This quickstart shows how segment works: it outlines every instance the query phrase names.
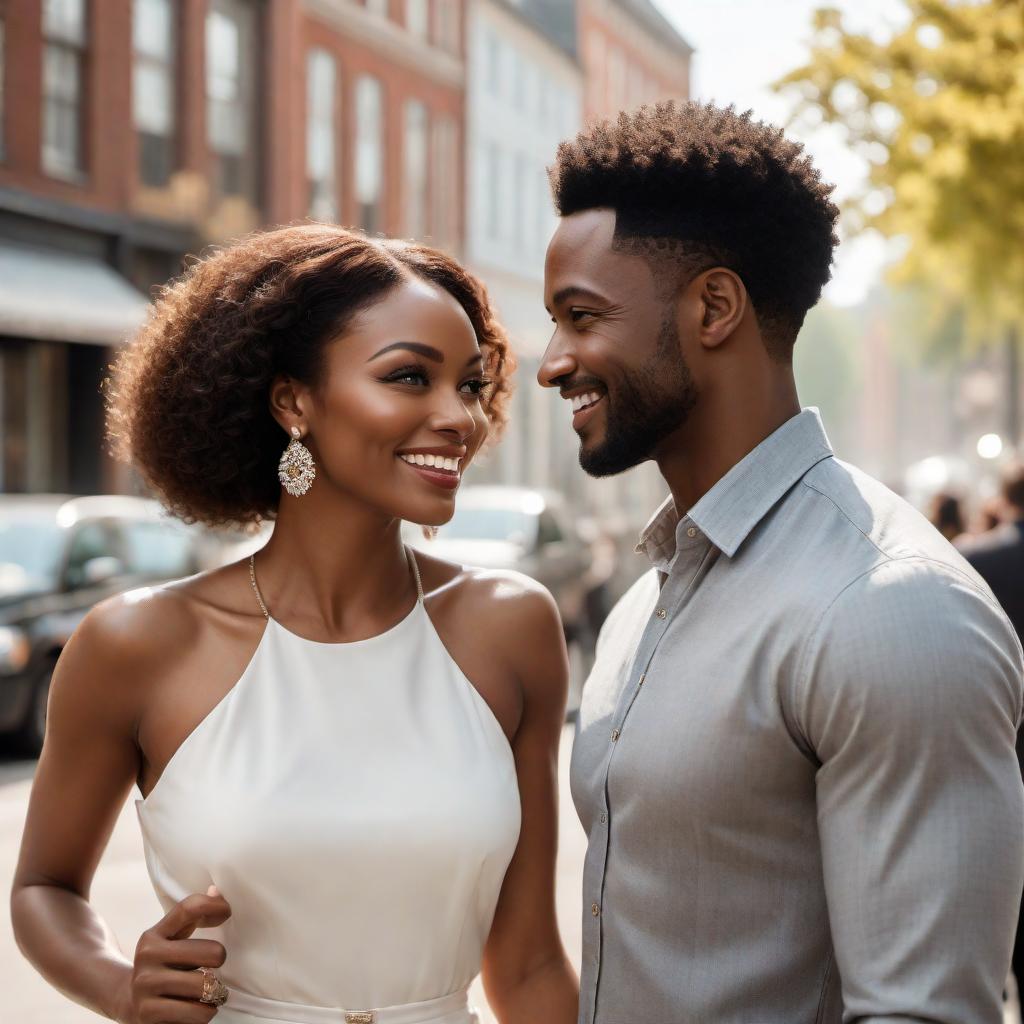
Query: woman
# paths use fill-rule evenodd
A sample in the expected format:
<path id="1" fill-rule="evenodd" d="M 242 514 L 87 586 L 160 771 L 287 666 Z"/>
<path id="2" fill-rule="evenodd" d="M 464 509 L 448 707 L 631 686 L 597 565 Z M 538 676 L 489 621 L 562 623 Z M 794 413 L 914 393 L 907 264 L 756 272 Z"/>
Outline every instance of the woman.
<path id="1" fill-rule="evenodd" d="M 403 519 L 433 527 L 450 519 L 461 475 L 503 413 L 510 362 L 504 338 L 479 285 L 446 255 L 424 247 L 369 239 L 332 226 L 310 225 L 257 234 L 196 264 L 161 296 L 137 341 L 120 357 L 107 393 L 112 437 L 177 516 L 213 524 L 277 519 L 272 539 L 252 560 L 104 602 L 85 619 L 64 651 L 54 677 L 46 738 L 32 794 L 11 908 L 19 946 L 49 981 L 85 1006 L 119 1022 L 341 1022 L 464 1024 L 473 1020 L 464 991 L 482 965 L 487 995 L 502 1024 L 576 1021 L 576 982 L 557 935 L 553 897 L 556 836 L 556 751 L 566 699 L 567 662 L 557 613 L 547 592 L 520 576 L 464 568 L 406 551 L 398 530 Z M 132 961 L 124 957 L 88 900 L 90 882 L 122 803 L 135 782 L 149 871 L 166 916 L 142 935 Z"/>

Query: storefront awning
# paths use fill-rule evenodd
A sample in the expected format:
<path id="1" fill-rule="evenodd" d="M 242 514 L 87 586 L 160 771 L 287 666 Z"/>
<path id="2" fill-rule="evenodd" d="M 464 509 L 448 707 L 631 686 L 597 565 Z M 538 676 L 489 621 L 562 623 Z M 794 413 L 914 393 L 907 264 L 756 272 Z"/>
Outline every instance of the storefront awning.
<path id="1" fill-rule="evenodd" d="M 124 341 L 142 323 L 148 303 L 146 298 L 111 267 L 94 257 L 0 241 L 0 335 L 56 341 L 111 345 Z"/>

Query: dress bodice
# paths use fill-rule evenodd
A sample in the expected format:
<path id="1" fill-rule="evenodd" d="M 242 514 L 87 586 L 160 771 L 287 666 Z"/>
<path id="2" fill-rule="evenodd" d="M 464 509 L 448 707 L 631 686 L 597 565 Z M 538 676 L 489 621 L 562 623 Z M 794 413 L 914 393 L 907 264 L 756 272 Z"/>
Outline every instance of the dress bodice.
<path id="1" fill-rule="evenodd" d="M 224 942 L 228 959 L 218 973 L 229 988 L 266 999 L 323 1008 L 406 1006 L 458 993 L 476 976 L 505 872 L 519 839 L 520 805 L 514 761 L 509 743 L 487 704 L 447 652 L 421 600 L 404 619 L 381 635 L 351 643 L 317 643 L 293 634 L 272 618 L 238 683 L 181 744 L 147 798 L 136 801 L 150 875 L 163 908 L 214 883 L 233 908 L 225 925 L 195 933 Z M 248 1024 L 250 1016 L 231 1017 L 231 999 L 217 1018 Z"/>

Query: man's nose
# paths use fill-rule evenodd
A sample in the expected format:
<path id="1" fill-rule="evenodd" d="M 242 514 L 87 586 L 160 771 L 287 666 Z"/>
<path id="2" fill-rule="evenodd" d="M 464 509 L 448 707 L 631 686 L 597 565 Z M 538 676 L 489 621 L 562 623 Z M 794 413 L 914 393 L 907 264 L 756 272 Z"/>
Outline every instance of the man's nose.
<path id="1" fill-rule="evenodd" d="M 576 360 L 570 348 L 560 339 L 559 332 L 555 333 L 544 354 L 537 375 L 537 380 L 541 387 L 558 387 L 561 378 L 570 376 L 577 368 Z"/>

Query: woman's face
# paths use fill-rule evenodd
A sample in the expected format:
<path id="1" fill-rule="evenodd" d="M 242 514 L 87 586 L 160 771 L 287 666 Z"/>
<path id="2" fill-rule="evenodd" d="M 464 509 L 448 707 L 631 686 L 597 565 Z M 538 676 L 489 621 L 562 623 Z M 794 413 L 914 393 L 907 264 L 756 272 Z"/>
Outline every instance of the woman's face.
<path id="1" fill-rule="evenodd" d="M 422 524 L 439 525 L 450 520 L 462 474 L 486 437 L 488 425 L 483 403 L 486 388 L 481 351 L 470 319 L 456 300 L 446 290 L 412 276 L 358 316 L 341 336 L 327 343 L 319 385 L 298 395 L 307 433 L 305 440 L 318 466 L 314 488 L 328 486 L 362 500 L 387 515 Z"/>

